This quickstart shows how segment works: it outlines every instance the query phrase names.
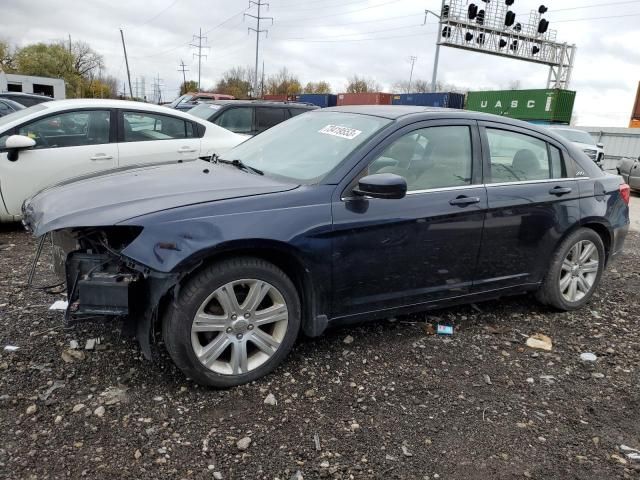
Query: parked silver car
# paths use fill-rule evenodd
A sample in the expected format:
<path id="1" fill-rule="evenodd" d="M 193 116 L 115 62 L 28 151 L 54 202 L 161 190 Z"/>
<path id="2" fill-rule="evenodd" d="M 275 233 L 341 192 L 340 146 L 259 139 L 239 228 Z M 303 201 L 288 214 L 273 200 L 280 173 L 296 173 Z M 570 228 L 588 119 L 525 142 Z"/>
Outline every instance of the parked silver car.
<path id="1" fill-rule="evenodd" d="M 619 162 L 617 166 L 618 173 L 622 176 L 625 182 L 629 185 L 632 190 L 640 191 L 640 157 L 636 158 L 622 158 Z"/>

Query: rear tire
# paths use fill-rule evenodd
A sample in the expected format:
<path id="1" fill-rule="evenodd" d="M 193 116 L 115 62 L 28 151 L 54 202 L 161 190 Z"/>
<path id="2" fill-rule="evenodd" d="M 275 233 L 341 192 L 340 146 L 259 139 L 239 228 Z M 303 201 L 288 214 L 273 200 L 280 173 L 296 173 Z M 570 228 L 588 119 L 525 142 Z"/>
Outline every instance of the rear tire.
<path id="1" fill-rule="evenodd" d="M 559 246 L 553 256 L 550 266 L 543 283 L 536 295 L 539 301 L 563 311 L 575 310 L 584 306 L 590 299 L 599 284 L 605 265 L 605 251 L 602 239 L 595 231 L 587 228 L 581 228 L 568 236 Z"/>
<path id="2" fill-rule="evenodd" d="M 240 385 L 253 381 L 273 371 L 285 358 L 293 346 L 299 332 L 301 320 L 301 309 L 298 294 L 291 280 L 277 267 L 261 259 L 250 257 L 241 257 L 223 261 L 210 265 L 190 279 L 183 287 L 177 300 L 173 301 L 163 321 L 163 336 L 169 355 L 184 374 L 202 385 L 224 388 Z"/>

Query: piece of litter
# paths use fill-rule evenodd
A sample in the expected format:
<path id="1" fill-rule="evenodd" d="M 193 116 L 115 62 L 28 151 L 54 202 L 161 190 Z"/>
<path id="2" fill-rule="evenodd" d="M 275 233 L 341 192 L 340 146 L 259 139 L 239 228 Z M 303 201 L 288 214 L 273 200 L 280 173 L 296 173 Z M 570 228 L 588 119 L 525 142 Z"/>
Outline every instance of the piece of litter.
<path id="1" fill-rule="evenodd" d="M 4 347 L 4 351 L 11 352 L 17 351 L 20 347 L 12 345 L 7 345 Z"/>
<path id="2" fill-rule="evenodd" d="M 68 301 L 62 300 L 56 300 L 49 308 L 49 310 L 65 310 L 66 312 L 68 305 Z"/>
<path id="3" fill-rule="evenodd" d="M 597 356 L 593 353 L 588 352 L 580 354 L 580 356 L 581 360 L 587 362 L 594 362 L 597 360 Z"/>
<path id="4" fill-rule="evenodd" d="M 552 351 L 552 342 L 551 338 L 543 334 L 537 333 L 528 338 L 526 342 L 527 346 L 534 349 L 539 349 L 547 351 Z"/>
<path id="5" fill-rule="evenodd" d="M 87 339 L 86 342 L 85 346 L 85 350 L 92 350 L 95 348 L 96 344 L 96 339 L 94 338 L 90 339 Z"/>
<path id="6" fill-rule="evenodd" d="M 436 331 L 438 335 L 453 335 L 454 331 L 454 327 L 451 325 L 443 325 L 439 324 L 437 325 L 437 329 Z"/>
<path id="7" fill-rule="evenodd" d="M 75 340 L 71 340 L 70 342 L 70 346 L 69 348 L 74 350 L 79 348 L 79 345 L 77 341 Z"/>

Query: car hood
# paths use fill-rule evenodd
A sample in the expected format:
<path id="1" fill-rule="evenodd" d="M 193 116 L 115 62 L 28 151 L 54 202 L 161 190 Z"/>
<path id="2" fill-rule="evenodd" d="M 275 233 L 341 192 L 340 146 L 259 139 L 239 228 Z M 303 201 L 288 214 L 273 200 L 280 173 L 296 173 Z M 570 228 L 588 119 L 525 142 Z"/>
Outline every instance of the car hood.
<path id="1" fill-rule="evenodd" d="M 582 150 L 587 150 L 585 149 L 597 151 L 600 149 L 596 146 L 597 145 L 584 143 L 576 142 L 572 142 L 574 145 Z"/>
<path id="2" fill-rule="evenodd" d="M 271 178 L 242 171 L 232 166 L 215 164 L 199 160 L 192 162 L 125 169 L 92 175 L 45 189 L 23 204 L 23 224 L 37 236 L 63 228 L 113 225 L 143 215 L 188 205 L 285 191 L 295 189 L 298 185 L 278 181 Z"/>

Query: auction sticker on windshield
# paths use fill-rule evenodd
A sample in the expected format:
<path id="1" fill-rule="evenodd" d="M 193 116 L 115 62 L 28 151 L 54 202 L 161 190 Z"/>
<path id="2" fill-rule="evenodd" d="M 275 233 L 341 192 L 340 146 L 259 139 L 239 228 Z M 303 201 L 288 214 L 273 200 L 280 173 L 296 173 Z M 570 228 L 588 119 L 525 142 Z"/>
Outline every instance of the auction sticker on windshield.
<path id="1" fill-rule="evenodd" d="M 321 133 L 351 140 L 357 137 L 362 131 L 353 128 L 341 126 L 333 125 L 328 125 L 319 130 L 319 133 Z"/>

